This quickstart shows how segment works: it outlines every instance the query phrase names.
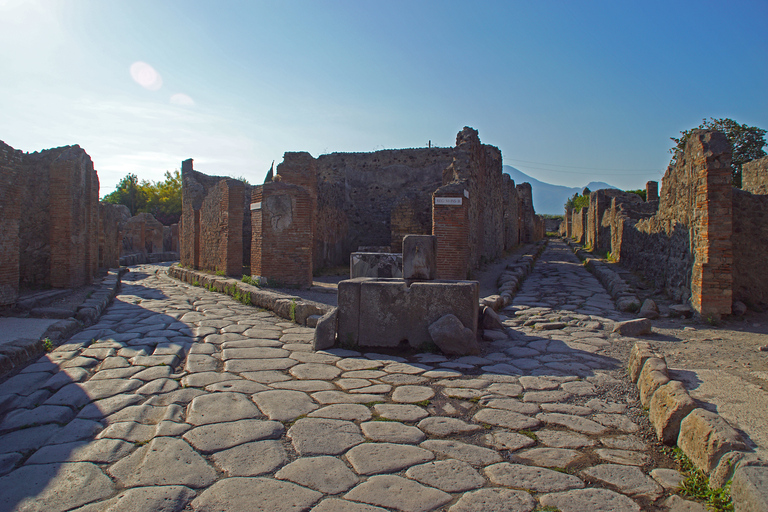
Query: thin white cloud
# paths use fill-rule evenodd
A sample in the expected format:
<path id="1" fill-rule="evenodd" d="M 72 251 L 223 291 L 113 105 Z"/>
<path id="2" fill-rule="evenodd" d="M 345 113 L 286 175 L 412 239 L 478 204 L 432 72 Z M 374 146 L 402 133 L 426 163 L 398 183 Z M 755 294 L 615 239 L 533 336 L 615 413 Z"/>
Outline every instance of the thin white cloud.
<path id="1" fill-rule="evenodd" d="M 144 62 L 136 61 L 130 67 L 130 74 L 134 81 L 143 87 L 149 90 L 159 90 L 162 86 L 163 82 L 159 73 L 150 65 Z"/>
<path id="2" fill-rule="evenodd" d="M 172 95 L 170 99 L 170 103 L 175 105 L 184 106 L 193 106 L 195 103 L 193 99 L 189 96 L 185 94 L 181 93 L 177 93 Z"/>

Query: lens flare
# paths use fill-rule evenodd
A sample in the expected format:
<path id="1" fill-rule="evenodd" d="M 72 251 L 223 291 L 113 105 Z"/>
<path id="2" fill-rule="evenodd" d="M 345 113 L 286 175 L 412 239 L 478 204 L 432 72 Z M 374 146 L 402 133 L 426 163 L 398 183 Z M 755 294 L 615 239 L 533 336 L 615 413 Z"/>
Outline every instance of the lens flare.
<path id="1" fill-rule="evenodd" d="M 134 81 L 143 87 L 149 90 L 159 90 L 163 84 L 162 79 L 157 71 L 150 65 L 144 62 L 139 61 L 134 63 L 130 67 L 130 73 Z"/>

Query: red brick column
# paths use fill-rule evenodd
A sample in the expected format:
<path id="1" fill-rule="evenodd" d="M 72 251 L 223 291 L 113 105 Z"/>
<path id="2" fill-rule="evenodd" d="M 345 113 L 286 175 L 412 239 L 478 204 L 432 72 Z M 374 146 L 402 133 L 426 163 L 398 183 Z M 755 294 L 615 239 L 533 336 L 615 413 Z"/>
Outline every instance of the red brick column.
<path id="1" fill-rule="evenodd" d="M 243 272 L 243 227 L 244 184 L 236 180 L 223 180 L 219 185 L 222 191 L 221 215 L 226 221 L 226 240 L 224 241 L 225 253 L 221 255 L 222 259 L 220 266 L 224 268 L 227 275 L 241 277 Z"/>
<path id="2" fill-rule="evenodd" d="M 254 188 L 252 195 L 251 216 L 252 222 L 251 275 L 263 277 L 279 283 L 304 287 L 311 287 L 313 276 L 313 263 L 312 230 L 314 214 L 312 197 L 304 187 L 282 182 L 271 182 Z"/>
<path id="3" fill-rule="evenodd" d="M 458 188 L 448 184 L 435 192 L 432 199 L 432 235 L 437 236 L 437 279 L 467 279 L 470 268 L 470 247 L 469 200 L 461 190 L 452 190 Z"/>
<path id="4" fill-rule="evenodd" d="M 733 266 L 732 231 L 732 200 L 731 167 L 705 146 L 704 151 L 698 152 L 695 166 L 699 169 L 696 193 L 695 216 L 694 264 L 692 269 L 691 300 L 693 307 L 705 318 L 711 316 L 717 318 L 731 313 L 732 301 Z"/>

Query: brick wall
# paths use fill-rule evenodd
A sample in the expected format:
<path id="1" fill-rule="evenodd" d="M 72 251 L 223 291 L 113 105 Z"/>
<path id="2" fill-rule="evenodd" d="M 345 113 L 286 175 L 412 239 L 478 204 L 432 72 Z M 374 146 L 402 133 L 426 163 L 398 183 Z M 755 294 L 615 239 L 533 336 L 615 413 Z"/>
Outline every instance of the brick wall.
<path id="1" fill-rule="evenodd" d="M 311 194 L 303 187 L 283 182 L 271 182 L 254 188 L 252 198 L 252 237 L 251 274 L 284 284 L 305 287 L 311 286 L 313 276 L 312 239 L 311 235 L 313 214 Z"/>
<path id="2" fill-rule="evenodd" d="M 468 199 L 465 194 L 467 184 L 463 182 L 455 182 L 439 188 L 432 196 L 432 235 L 437 236 L 437 279 L 467 279 L 472 268 L 470 247 L 471 235 L 471 221 L 470 217 L 471 195 Z"/>
<path id="3" fill-rule="evenodd" d="M 239 277 L 243 272 L 243 252 L 244 238 L 243 233 L 245 184 L 237 180 L 224 177 L 206 175 L 193 169 L 193 160 L 182 161 L 182 215 L 180 230 L 180 256 L 181 264 L 208 271 L 222 271 L 229 275 Z"/>
<path id="4" fill-rule="evenodd" d="M 742 169 L 742 190 L 756 194 L 768 194 L 768 156 L 743 164 Z"/>
<path id="5" fill-rule="evenodd" d="M 0 237 L 0 305 L 13 304 L 17 298 L 19 286 L 19 225 L 21 208 L 19 179 L 18 175 L 22 164 L 23 155 L 21 151 L 16 150 L 0 141 L 0 233 L 3 233 Z"/>

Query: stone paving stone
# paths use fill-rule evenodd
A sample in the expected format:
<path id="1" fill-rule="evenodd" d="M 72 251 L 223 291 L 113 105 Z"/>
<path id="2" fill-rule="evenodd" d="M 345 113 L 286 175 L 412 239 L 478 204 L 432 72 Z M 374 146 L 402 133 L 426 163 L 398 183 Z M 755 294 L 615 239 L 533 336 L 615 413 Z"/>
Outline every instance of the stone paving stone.
<path id="1" fill-rule="evenodd" d="M 534 390 L 539 391 L 554 390 L 559 388 L 560 384 L 556 381 L 541 377 L 531 376 L 521 376 L 519 381 L 526 391 Z"/>
<path id="2" fill-rule="evenodd" d="M 252 399 L 263 413 L 270 419 L 280 421 L 290 421 L 295 419 L 319 408 L 319 406 L 305 393 L 299 391 L 287 390 L 272 390 L 257 393 L 252 395 Z"/>
<path id="3" fill-rule="evenodd" d="M 152 485 L 183 485 L 194 488 L 203 488 L 212 484 L 216 479 L 216 473 L 199 454 L 194 451 L 187 443 L 178 439 L 162 437 L 151 440 L 149 444 L 140 447 L 130 455 L 114 464 L 108 469 L 108 473 L 122 485 L 129 487 Z"/>
<path id="4" fill-rule="evenodd" d="M 461 388 L 446 388 L 442 390 L 442 394 L 450 398 L 463 399 L 472 399 L 481 397 L 487 394 L 484 390 L 480 390 Z"/>
<path id="5" fill-rule="evenodd" d="M 639 431 L 639 426 L 630 420 L 626 416 L 615 414 L 595 414 L 593 417 L 595 421 L 600 423 L 605 426 L 613 428 L 620 431 L 630 433 Z"/>
<path id="6" fill-rule="evenodd" d="M 592 408 L 571 404 L 549 403 L 538 404 L 544 412 L 555 413 L 561 413 L 571 415 L 585 416 L 593 413 Z"/>
<path id="7" fill-rule="evenodd" d="M 131 442 L 146 442 L 155 437 L 156 429 L 156 425 L 146 425 L 131 421 L 119 422 L 110 425 L 101 432 L 97 437 L 102 438 L 119 439 Z"/>
<path id="8" fill-rule="evenodd" d="M 369 408 L 359 404 L 337 404 L 323 407 L 308 414 L 307 416 L 313 418 L 318 418 L 335 419 L 351 421 L 366 421 L 372 418 L 372 414 Z"/>
<path id="9" fill-rule="evenodd" d="M 484 423 L 514 430 L 531 429 L 538 428 L 542 423 L 539 419 L 535 419 L 512 411 L 493 409 L 483 409 L 474 415 L 473 420 L 479 423 Z"/>
<path id="10" fill-rule="evenodd" d="M 244 372 L 240 374 L 242 377 L 255 382 L 268 385 L 273 383 L 291 380 L 291 377 L 280 371 L 274 370 L 266 370 L 268 371 Z"/>
<path id="11" fill-rule="evenodd" d="M 252 394 L 257 392 L 270 390 L 270 388 L 264 385 L 244 379 L 221 381 L 205 386 L 205 390 L 209 392 L 233 392 L 247 394 Z"/>
<path id="12" fill-rule="evenodd" d="M 336 498 L 327 498 L 316 505 L 312 510 L 312 512 L 386 512 L 386 509 L 365 504 L 353 502 Z"/>
<path id="13" fill-rule="evenodd" d="M 425 386 L 420 386 L 404 385 L 396 388 L 392 395 L 392 399 L 394 402 L 407 403 L 418 403 L 432 398 L 435 394 L 434 390 Z"/>
<path id="14" fill-rule="evenodd" d="M 542 403 L 547 402 L 559 402 L 568 400 L 572 395 L 564 391 L 556 391 L 533 391 L 525 392 L 523 396 L 523 401 L 526 402 Z"/>
<path id="15" fill-rule="evenodd" d="M 349 394 L 339 391 L 320 391 L 311 394 L 311 396 L 317 403 L 323 404 L 359 403 L 360 404 L 377 403 L 382 401 L 382 396 L 371 394 Z"/>
<path id="16" fill-rule="evenodd" d="M 0 454 L 0 477 L 10 472 L 23 457 L 23 455 L 15 452 L 10 452 L 12 453 Z"/>
<path id="17" fill-rule="evenodd" d="M 226 361 L 232 359 L 260 359 L 285 358 L 289 356 L 290 352 L 281 348 L 265 347 L 255 347 L 251 348 L 226 348 L 222 350 L 222 359 Z"/>
<path id="18" fill-rule="evenodd" d="M 275 370 L 285 370 L 298 364 L 298 361 L 287 358 L 274 358 L 268 359 L 231 359 L 226 361 L 224 365 L 225 371 L 236 373 Z"/>
<path id="19" fill-rule="evenodd" d="M 301 418 L 293 424 L 287 432 L 287 436 L 291 439 L 294 449 L 301 455 L 337 455 L 343 453 L 350 448 L 365 441 L 358 426 L 351 422 L 340 420 L 313 418 Z"/>
<path id="20" fill-rule="evenodd" d="M 426 436 L 420 429 L 397 422 L 389 421 L 372 421 L 363 423 L 360 426 L 364 436 L 373 441 L 406 444 L 416 444 L 425 440 Z"/>
<path id="21" fill-rule="evenodd" d="M 360 478 L 356 475 L 340 460 L 334 457 L 326 456 L 310 457 L 301 458 L 285 466 L 275 474 L 275 478 L 282 480 L 288 480 L 299 485 L 327 494 L 337 494 L 347 491 L 359 482 Z"/>
<path id="22" fill-rule="evenodd" d="M 595 454 L 607 462 L 617 464 L 639 466 L 643 466 L 651 461 L 650 457 L 644 453 L 634 451 L 602 448 L 595 450 Z"/>
<path id="23" fill-rule="evenodd" d="M 158 366 L 144 369 L 134 374 L 131 378 L 141 380 L 146 382 L 157 379 L 162 378 L 168 378 L 173 373 L 171 367 L 167 366 Z"/>
<path id="24" fill-rule="evenodd" d="M 519 491 L 507 489 L 483 489 L 464 494 L 455 505 L 449 508 L 449 512 L 531 512 L 536 506 L 536 501 L 531 495 L 523 491 Z"/>
<path id="25" fill-rule="evenodd" d="M 425 512 L 433 510 L 451 501 L 452 496 L 442 491 L 421 485 L 408 479 L 392 475 L 377 475 L 360 484 L 343 496 L 346 499 L 389 508 L 393 508 L 403 512 Z"/>
<path id="26" fill-rule="evenodd" d="M 62 463 L 24 466 L 0 478 L 0 510 L 16 510 L 48 512 L 61 512 L 112 496 L 115 490 L 114 484 L 95 464 L 84 462 L 77 463 Z"/>
<path id="27" fill-rule="evenodd" d="M 384 384 L 375 384 L 367 387 L 349 390 L 350 393 L 357 394 L 384 394 L 390 392 L 392 388 L 392 386 Z"/>
<path id="28" fill-rule="evenodd" d="M 19 409 L 9 412 L 0 424 L 0 431 L 5 431 L 49 423 L 67 424 L 75 415 L 74 411 L 70 408 L 65 406 L 49 405 L 42 405 L 31 409 Z"/>
<path id="29" fill-rule="evenodd" d="M 412 375 L 419 374 L 432 369 L 430 366 L 423 364 L 403 362 L 404 363 L 395 363 L 389 364 L 384 367 L 384 370 L 389 373 L 411 374 Z"/>
<path id="30" fill-rule="evenodd" d="M 535 403 L 525 403 L 512 398 L 486 398 L 479 401 L 481 406 L 497 409 L 507 410 L 522 414 L 533 415 L 539 413 L 541 410 L 539 405 Z"/>
<path id="31" fill-rule="evenodd" d="M 45 446 L 36 451 L 24 464 L 43 464 L 67 462 L 79 462 L 110 463 L 115 462 L 131 453 L 136 446 L 132 443 L 128 443 L 122 440 L 114 439 L 102 439 L 91 441 L 79 441 Z"/>
<path id="32" fill-rule="evenodd" d="M 259 440 L 279 438 L 285 431 L 283 424 L 276 421 L 272 421 L 252 419 L 243 420 L 199 426 L 188 431 L 183 435 L 183 439 L 190 443 L 195 449 L 203 453 L 210 453 L 233 447 L 245 443 Z"/>
<path id="33" fill-rule="evenodd" d="M 600 399 L 590 399 L 585 405 L 590 408 L 595 412 L 599 412 L 615 414 L 623 414 L 626 410 L 626 405 L 612 402 L 608 402 L 604 400 Z"/>
<path id="34" fill-rule="evenodd" d="M 575 450 L 562 448 L 531 448 L 514 453 L 514 459 L 538 466 L 547 467 L 564 468 L 581 458 L 583 454 Z"/>
<path id="35" fill-rule="evenodd" d="M 394 404 L 377 404 L 373 407 L 376 414 L 383 418 L 407 422 L 415 422 L 424 419 L 429 415 L 426 410 L 416 405 Z"/>
<path id="36" fill-rule="evenodd" d="M 185 405 L 191 402 L 195 397 L 207 394 L 205 391 L 195 388 L 184 388 L 174 391 L 154 396 L 148 399 L 146 403 L 147 405 L 158 406 L 166 406 L 172 404 L 176 404 Z"/>
<path id="37" fill-rule="evenodd" d="M 147 383 L 136 390 L 134 393 L 144 395 L 151 395 L 171 392 L 181 387 L 177 381 L 165 378 L 156 379 Z"/>
<path id="38" fill-rule="evenodd" d="M 288 462 L 287 453 L 279 441 L 271 440 L 266 440 L 241 444 L 229 449 L 214 453 L 211 457 L 216 467 L 230 476 L 257 476 L 272 472 Z"/>
<path id="39" fill-rule="evenodd" d="M 607 431 L 608 428 L 594 421 L 581 417 L 572 415 L 557 413 L 539 413 L 536 418 L 548 424 L 554 424 L 562 426 L 581 433 L 590 434 L 601 434 Z"/>
<path id="40" fill-rule="evenodd" d="M 508 450 L 512 452 L 534 445 L 536 441 L 535 441 L 530 437 L 520 434 L 509 432 L 500 431 L 485 435 L 484 441 L 487 446 L 499 451 L 504 450 Z"/>
<path id="41" fill-rule="evenodd" d="M 489 466 L 484 469 L 485 474 L 493 484 L 520 489 L 525 489 L 540 492 L 552 492 L 583 488 L 586 484 L 576 476 L 538 467 L 503 462 Z"/>
<path id="42" fill-rule="evenodd" d="M 53 424 L 46 424 L 48 425 L 36 426 L 25 429 L 19 430 L 0 436 L 0 454 L 14 452 L 24 452 L 37 449 L 45 444 L 50 439 L 54 437 L 61 430 L 60 426 Z"/>
<path id="43" fill-rule="evenodd" d="M 410 467 L 406 472 L 406 476 L 425 485 L 439 489 L 445 492 L 464 492 L 482 487 L 485 483 L 484 478 L 473 468 L 468 463 L 454 459 L 441 460 Z"/>
<path id="44" fill-rule="evenodd" d="M 68 368 L 60 371 L 52 376 L 43 383 L 41 387 L 52 391 L 56 391 L 65 385 L 72 383 L 82 382 L 88 378 L 89 374 L 87 371 L 81 368 Z M 7 393 L 4 382 L 3 387 L 3 391 Z"/>
<path id="45" fill-rule="evenodd" d="M 394 373 L 383 376 L 379 380 L 384 383 L 397 386 L 408 385 L 419 385 L 428 382 L 428 379 L 422 376 L 418 375 L 404 374 Z"/>
<path id="46" fill-rule="evenodd" d="M 105 501 L 94 503 L 79 508 L 74 512 L 101 512 L 107 510 L 111 512 L 131 512 L 142 510 L 157 512 L 180 512 L 195 496 L 195 491 L 183 486 L 157 486 L 155 487 L 140 487 L 124 490 L 115 497 Z"/>
<path id="47" fill-rule="evenodd" d="M 673 469 L 661 468 L 655 468 L 649 474 L 654 480 L 666 490 L 675 490 L 679 489 L 682 482 L 685 478 L 679 471 Z"/>
<path id="48" fill-rule="evenodd" d="M 90 380 L 92 382 L 109 379 L 122 379 L 129 378 L 136 374 L 141 372 L 144 368 L 137 366 L 130 366 L 128 367 L 122 367 L 111 369 L 104 369 L 100 370 L 93 375 Z M 66 370 L 76 370 L 78 369 L 72 368 Z"/>
<path id="49" fill-rule="evenodd" d="M 445 436 L 476 431 L 482 428 L 480 425 L 471 424 L 457 418 L 438 416 L 430 416 L 420 421 L 417 426 L 426 433 L 438 436 Z"/>
<path id="50" fill-rule="evenodd" d="M 463 461 L 475 466 L 484 466 L 502 461 L 502 458 L 495 450 L 461 442 L 454 440 L 427 440 L 418 445 L 437 454 Z"/>
<path id="51" fill-rule="evenodd" d="M 628 497 L 609 490 L 588 488 L 544 495 L 539 498 L 540 505 L 545 506 L 556 507 L 562 512 L 581 512 L 585 511 L 596 512 L 640 512 L 641 508 Z"/>
<path id="52" fill-rule="evenodd" d="M 109 416 L 127 407 L 142 401 L 145 398 L 140 395 L 130 394 L 121 394 L 105 399 L 96 401 L 89 404 L 82 408 L 76 418 L 95 420 L 100 421 Z"/>
<path id="53" fill-rule="evenodd" d="M 139 423 L 154 425 L 163 420 L 182 421 L 184 412 L 182 407 L 176 404 L 172 404 L 166 407 L 159 407 L 143 404 L 141 405 L 129 406 L 105 418 L 104 423 L 109 424 L 125 421 L 135 421 Z"/>
<path id="54" fill-rule="evenodd" d="M 130 379 L 108 379 L 69 384 L 63 387 L 47 400 L 43 403 L 46 405 L 66 405 L 78 409 L 93 401 L 111 397 L 115 395 L 130 392 L 140 387 L 143 383 L 141 381 Z"/>
<path id="55" fill-rule="evenodd" d="M 307 510 L 322 497 L 321 493 L 288 482 L 261 477 L 233 477 L 220 480 L 204 491 L 192 501 L 192 508 L 197 512 L 219 512 L 224 510 L 228 511 L 257 512 L 292 511 L 298 512 Z"/>
<path id="56" fill-rule="evenodd" d="M 285 389 L 305 392 L 306 393 L 311 393 L 336 389 L 332 383 L 320 380 L 305 380 L 301 381 L 291 380 L 269 384 L 271 387 L 277 389 Z"/>
<path id="57" fill-rule="evenodd" d="M 432 452 L 426 449 L 408 445 L 388 443 L 364 443 L 350 449 L 345 455 L 355 471 L 361 475 L 371 475 L 396 472 L 414 465 L 433 460 L 435 456 Z"/>
<path id="58" fill-rule="evenodd" d="M 239 393 L 221 392 L 198 396 L 187 406 L 186 421 L 193 425 L 201 425 L 262 417 L 260 411 L 247 396 Z"/>
<path id="59" fill-rule="evenodd" d="M 536 435 L 539 441 L 546 446 L 552 448 L 581 448 L 595 445 L 596 441 L 586 436 L 572 432 L 544 429 L 536 431 Z"/>
<path id="60" fill-rule="evenodd" d="M 653 501 L 659 498 L 663 493 L 663 489 L 651 478 L 646 476 L 638 467 L 613 464 L 603 464 L 585 469 L 580 473 L 584 477 L 612 487 L 623 494 L 638 497 L 643 497 Z"/>
<path id="61" fill-rule="evenodd" d="M 187 371 L 192 373 L 207 372 L 214 372 L 219 366 L 220 362 L 217 358 L 204 354 L 190 354 L 187 358 L 184 368 Z"/>
<path id="62" fill-rule="evenodd" d="M 66 443 L 83 440 L 90 440 L 95 438 L 99 432 L 104 429 L 104 425 L 97 421 L 80 419 L 77 418 L 71 421 L 56 434 L 55 438 L 49 439 L 48 444 L 53 444 Z"/>
<path id="63" fill-rule="evenodd" d="M 354 370 L 344 372 L 341 376 L 342 378 L 355 379 L 377 379 L 382 378 L 388 375 L 386 372 L 379 370 Z"/>
<path id="64" fill-rule="evenodd" d="M 327 364 L 313 363 L 300 363 L 290 368 L 289 373 L 299 380 L 331 380 L 337 377 L 342 372 L 339 368 Z"/>

